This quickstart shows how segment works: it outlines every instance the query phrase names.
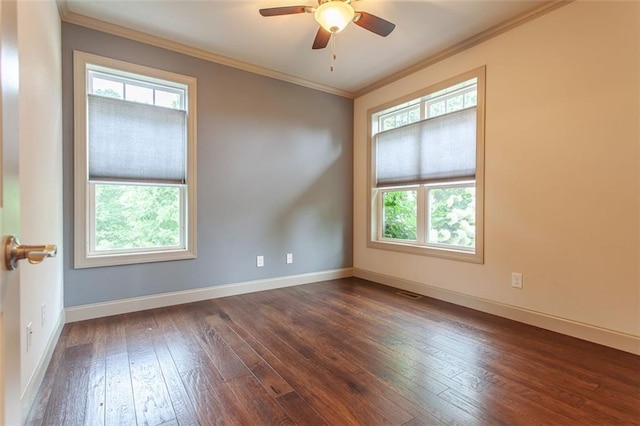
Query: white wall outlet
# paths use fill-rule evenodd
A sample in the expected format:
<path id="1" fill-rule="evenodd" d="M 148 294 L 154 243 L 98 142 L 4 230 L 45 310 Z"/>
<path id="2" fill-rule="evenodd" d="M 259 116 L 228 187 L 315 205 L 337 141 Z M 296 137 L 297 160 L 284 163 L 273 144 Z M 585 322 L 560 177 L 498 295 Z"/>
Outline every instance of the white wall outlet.
<path id="1" fill-rule="evenodd" d="M 32 324 L 30 321 L 26 328 L 26 351 L 29 352 L 32 342 L 32 335 L 33 333 Z"/>
<path id="2" fill-rule="evenodd" d="M 286 258 L 286 263 L 288 264 L 292 264 L 293 262 L 293 254 L 291 253 L 287 253 Z"/>
<path id="3" fill-rule="evenodd" d="M 41 326 L 43 326 L 44 327 L 46 323 L 46 305 L 47 304 L 43 303 L 41 305 Z"/>
<path id="4" fill-rule="evenodd" d="M 264 265 L 264 256 L 257 256 L 256 263 L 257 267 L 263 267 Z"/>
<path id="5" fill-rule="evenodd" d="M 511 278 L 511 285 L 512 287 L 522 289 L 523 287 L 523 275 L 524 274 L 520 273 L 513 272 Z"/>

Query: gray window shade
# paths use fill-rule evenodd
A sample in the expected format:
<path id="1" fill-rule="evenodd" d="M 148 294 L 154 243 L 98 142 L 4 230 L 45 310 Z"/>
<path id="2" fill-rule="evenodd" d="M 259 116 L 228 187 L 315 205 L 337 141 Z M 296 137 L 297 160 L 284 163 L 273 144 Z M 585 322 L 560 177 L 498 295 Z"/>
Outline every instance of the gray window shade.
<path id="1" fill-rule="evenodd" d="M 376 187 L 435 182 L 475 178 L 476 148 L 476 107 L 461 110 L 376 134 L 377 160 Z"/>
<path id="2" fill-rule="evenodd" d="M 88 95 L 89 161 L 89 180 L 123 180 L 141 182 L 159 182 L 184 183 L 186 179 L 186 111 L 126 101 L 93 95 Z"/>

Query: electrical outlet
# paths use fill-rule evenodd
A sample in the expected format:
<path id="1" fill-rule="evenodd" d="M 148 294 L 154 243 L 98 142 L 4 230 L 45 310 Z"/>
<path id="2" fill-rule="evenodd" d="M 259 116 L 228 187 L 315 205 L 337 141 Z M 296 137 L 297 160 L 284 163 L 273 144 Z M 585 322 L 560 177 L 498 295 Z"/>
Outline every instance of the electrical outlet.
<path id="1" fill-rule="evenodd" d="M 46 323 L 46 305 L 47 304 L 43 303 L 41 305 L 41 326 L 43 326 L 44 327 Z"/>
<path id="2" fill-rule="evenodd" d="M 286 258 L 286 263 L 288 264 L 292 264 L 293 262 L 293 254 L 291 253 L 287 253 Z"/>
<path id="3" fill-rule="evenodd" d="M 263 267 L 264 265 L 264 256 L 257 256 L 256 263 L 257 267 Z"/>
<path id="4" fill-rule="evenodd" d="M 511 283 L 512 287 L 520 289 L 524 288 L 523 287 L 523 275 L 524 274 L 520 273 L 513 272 L 511 278 Z"/>
<path id="5" fill-rule="evenodd" d="M 32 324 L 31 322 L 27 325 L 26 330 L 26 351 L 29 352 L 32 342 L 32 335 L 33 333 Z"/>

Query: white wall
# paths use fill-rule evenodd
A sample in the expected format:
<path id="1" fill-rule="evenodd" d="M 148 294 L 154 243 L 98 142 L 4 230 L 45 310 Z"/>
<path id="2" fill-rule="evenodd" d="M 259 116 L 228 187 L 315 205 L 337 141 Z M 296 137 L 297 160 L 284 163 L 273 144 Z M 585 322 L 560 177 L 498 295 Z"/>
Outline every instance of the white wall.
<path id="1" fill-rule="evenodd" d="M 640 2 L 584 2 L 580 0 L 355 100 L 354 265 L 357 271 L 391 277 L 429 288 L 436 288 L 537 314 L 630 340 L 634 351 L 640 351 L 640 248 L 639 176 L 640 100 Z M 480 265 L 366 248 L 366 178 L 367 110 L 482 65 L 487 65 L 485 183 L 485 265 Z M 511 271 L 524 272 L 524 289 L 510 288 Z"/>
<path id="2" fill-rule="evenodd" d="M 31 265 L 24 261 L 20 263 L 21 285 L 21 329 L 24 330 L 30 321 L 33 325 L 32 348 L 26 353 L 25 332 L 22 337 L 21 375 L 22 379 L 21 392 L 25 392 L 38 369 L 38 365 L 43 362 L 52 340 L 57 337 L 56 333 L 63 310 L 62 285 L 62 137 L 61 96 L 61 49 L 60 20 L 55 2 L 51 0 L 29 1 L 18 1 L 18 38 L 20 62 L 19 128 L 20 138 L 21 243 L 38 244 L 53 243 L 59 246 L 58 258 L 46 259 L 41 265 Z M 41 303 L 46 303 L 46 323 L 41 325 Z"/>

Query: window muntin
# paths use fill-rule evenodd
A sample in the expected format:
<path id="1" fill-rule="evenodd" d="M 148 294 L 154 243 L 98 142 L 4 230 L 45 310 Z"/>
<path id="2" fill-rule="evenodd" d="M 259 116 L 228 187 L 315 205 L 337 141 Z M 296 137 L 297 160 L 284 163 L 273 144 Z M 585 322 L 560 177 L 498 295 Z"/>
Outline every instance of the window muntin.
<path id="1" fill-rule="evenodd" d="M 483 262 L 483 238 L 482 229 L 483 195 L 484 113 L 484 67 L 426 90 L 421 95 L 378 110 L 371 111 L 370 179 L 371 185 L 370 236 L 368 245 L 372 247 L 477 262 Z M 378 156 L 389 156 L 389 151 L 377 151 L 378 133 L 410 126 L 421 126 L 420 122 L 451 114 L 457 114 L 465 110 L 474 111 L 475 121 L 473 125 L 474 144 L 471 152 L 474 171 L 470 177 L 456 172 L 459 178 L 436 179 L 424 173 L 420 179 L 408 177 L 406 183 L 387 188 L 378 181 Z M 416 205 L 416 235 L 389 232 L 389 223 L 398 223 L 389 219 L 389 212 L 385 210 L 389 197 L 408 192 L 415 193 Z M 412 116 L 412 120 L 391 120 L 399 115 L 405 117 L 408 111 L 419 111 L 419 117 Z M 403 130 L 390 135 L 403 135 Z M 425 155 L 422 149 L 415 152 Z M 461 144 L 462 149 L 470 144 Z M 456 157 L 461 153 L 454 150 Z"/>
<path id="2" fill-rule="evenodd" d="M 74 51 L 76 140 L 76 212 L 75 267 L 99 266 L 195 258 L 195 78 L 188 77 Z"/>

